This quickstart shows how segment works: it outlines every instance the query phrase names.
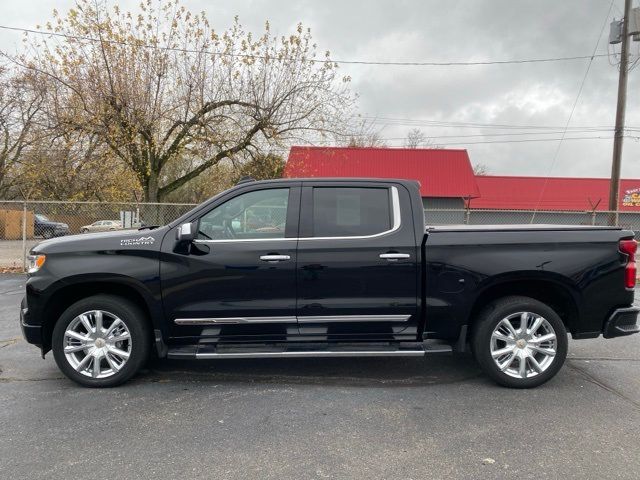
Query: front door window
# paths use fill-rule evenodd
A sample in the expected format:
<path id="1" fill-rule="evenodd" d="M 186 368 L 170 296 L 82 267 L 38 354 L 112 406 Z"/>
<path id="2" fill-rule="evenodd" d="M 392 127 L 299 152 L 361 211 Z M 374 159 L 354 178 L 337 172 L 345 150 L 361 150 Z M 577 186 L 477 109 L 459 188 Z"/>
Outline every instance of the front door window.
<path id="1" fill-rule="evenodd" d="M 289 188 L 281 188 L 253 191 L 237 196 L 212 210 L 203 216 L 199 223 L 197 239 L 218 240 L 274 239 L 285 238 L 285 228 L 289 195 Z"/>

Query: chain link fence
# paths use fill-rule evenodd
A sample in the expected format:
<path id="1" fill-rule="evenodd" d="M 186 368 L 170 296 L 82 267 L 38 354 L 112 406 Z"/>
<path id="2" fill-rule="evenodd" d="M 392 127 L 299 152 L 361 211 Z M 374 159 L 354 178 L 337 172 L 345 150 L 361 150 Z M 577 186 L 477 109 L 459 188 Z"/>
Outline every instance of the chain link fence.
<path id="1" fill-rule="evenodd" d="M 45 239 L 62 236 L 92 232 L 133 229 L 150 225 L 163 225 L 177 218 L 193 208 L 197 204 L 134 203 L 38 201 L 0 201 L 0 269 L 20 270 L 24 268 L 26 255 L 32 246 Z"/>
<path id="2" fill-rule="evenodd" d="M 46 238 L 101 231 L 135 229 L 147 225 L 163 225 L 177 218 L 193 208 L 196 204 L 156 203 L 66 202 L 58 201 L 0 201 L 0 270 L 23 271 L 26 255 L 31 247 Z M 624 212 L 547 211 L 456 209 L 426 209 L 424 213 L 427 225 L 467 224 L 472 225 L 527 224 L 608 225 L 612 218 L 617 218 L 617 225 L 640 233 L 640 213 Z M 277 205 L 258 206 L 246 214 L 245 227 L 249 228 L 256 222 L 262 224 L 267 217 L 273 223 L 284 222 L 284 207 Z"/>

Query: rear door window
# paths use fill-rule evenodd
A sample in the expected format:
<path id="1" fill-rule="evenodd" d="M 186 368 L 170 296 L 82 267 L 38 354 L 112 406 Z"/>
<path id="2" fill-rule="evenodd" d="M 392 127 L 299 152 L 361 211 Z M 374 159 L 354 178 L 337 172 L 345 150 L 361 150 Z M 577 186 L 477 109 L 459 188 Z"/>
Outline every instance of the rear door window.
<path id="1" fill-rule="evenodd" d="M 314 187 L 313 192 L 313 237 L 343 237 L 375 235 L 390 230 L 393 223 L 391 208 L 390 192 L 388 188 L 331 187 Z"/>

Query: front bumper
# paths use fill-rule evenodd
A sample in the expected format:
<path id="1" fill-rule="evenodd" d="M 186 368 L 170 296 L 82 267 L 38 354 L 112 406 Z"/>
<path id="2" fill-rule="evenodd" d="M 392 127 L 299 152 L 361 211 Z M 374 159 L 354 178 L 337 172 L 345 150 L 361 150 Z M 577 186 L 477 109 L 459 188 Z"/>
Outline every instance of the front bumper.
<path id="1" fill-rule="evenodd" d="M 29 324 L 29 312 L 26 301 L 26 298 L 23 298 L 20 309 L 20 316 L 19 320 L 23 336 L 28 343 L 34 344 L 38 346 L 42 346 L 42 327 L 39 325 L 33 325 Z"/>
<path id="2" fill-rule="evenodd" d="M 611 338 L 629 335 L 640 332 L 640 326 L 637 322 L 637 318 L 640 311 L 640 308 L 636 307 L 617 308 L 605 323 L 603 334 L 604 338 Z"/>

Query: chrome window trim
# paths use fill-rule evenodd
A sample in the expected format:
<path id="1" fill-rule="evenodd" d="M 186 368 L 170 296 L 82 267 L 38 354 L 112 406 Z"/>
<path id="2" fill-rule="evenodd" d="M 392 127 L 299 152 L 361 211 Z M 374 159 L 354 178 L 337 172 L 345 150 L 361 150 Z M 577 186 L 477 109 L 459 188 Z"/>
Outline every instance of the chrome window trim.
<path id="1" fill-rule="evenodd" d="M 249 239 L 196 239 L 192 242 L 199 244 L 224 243 L 245 242 L 257 242 L 280 241 L 296 241 L 299 239 L 295 237 L 284 237 L 280 238 L 271 238 Z"/>
<path id="2" fill-rule="evenodd" d="M 356 236 L 319 237 L 294 237 L 272 238 L 248 239 L 195 239 L 193 243 L 204 244 L 221 243 L 244 242 L 284 241 L 294 241 L 325 240 L 357 240 L 375 238 L 387 235 L 395 232 L 400 229 L 402 224 L 401 219 L 401 213 L 398 189 L 396 186 L 391 186 L 393 223 L 392 228 L 388 230 L 375 234 L 370 235 Z M 366 188 L 364 187 L 347 187 L 350 188 Z"/>
<path id="3" fill-rule="evenodd" d="M 272 323 L 301 323 L 305 324 L 312 323 L 360 322 L 407 322 L 411 317 L 411 315 L 336 315 L 332 316 L 284 316 L 262 317 L 224 317 L 202 318 L 178 318 L 173 321 L 178 325 L 210 325 L 233 324 L 249 324 Z"/>

